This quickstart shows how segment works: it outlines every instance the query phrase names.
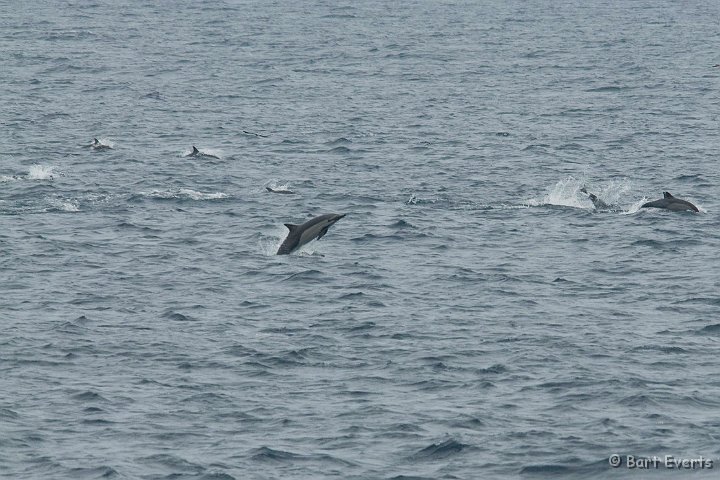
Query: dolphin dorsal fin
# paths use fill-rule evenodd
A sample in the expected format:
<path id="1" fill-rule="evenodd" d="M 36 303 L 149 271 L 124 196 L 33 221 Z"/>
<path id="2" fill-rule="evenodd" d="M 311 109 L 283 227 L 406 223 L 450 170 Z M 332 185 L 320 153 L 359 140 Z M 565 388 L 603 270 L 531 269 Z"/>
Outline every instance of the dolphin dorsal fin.
<path id="1" fill-rule="evenodd" d="M 292 232 L 298 228 L 300 226 L 296 224 L 285 223 L 284 225 L 287 227 L 290 232 Z"/>
<path id="2" fill-rule="evenodd" d="M 668 192 L 663 192 L 664 199 L 665 198 L 675 198 Z"/>
<path id="3" fill-rule="evenodd" d="M 97 138 L 94 138 L 93 141 L 94 144 L 96 144 L 100 143 Z"/>
<path id="4" fill-rule="evenodd" d="M 193 145 L 192 149 L 193 147 L 193 149 L 192 153 L 195 154 L 199 153 L 199 151 L 196 147 L 196 146 Z"/>

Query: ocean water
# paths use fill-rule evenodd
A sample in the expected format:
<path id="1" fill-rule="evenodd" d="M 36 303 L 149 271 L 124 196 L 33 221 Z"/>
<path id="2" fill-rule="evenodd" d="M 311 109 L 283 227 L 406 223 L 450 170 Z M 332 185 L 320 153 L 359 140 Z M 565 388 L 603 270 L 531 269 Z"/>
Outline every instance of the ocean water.
<path id="1" fill-rule="evenodd" d="M 255 479 L 714 478 L 720 468 L 720 245 L 718 148 L 720 101 L 718 2 L 444 1 L 99 2 L 0 1 L 0 476 L 7 478 Z M 325 213 L 347 213 L 325 237 L 288 256 L 273 255 L 286 234 L 285 226 Z M 611 454 L 714 459 L 715 469 L 698 471 L 614 469 L 607 462 Z M 701 214 L 639 209 L 642 202 L 662 197 L 663 190 L 696 203 Z M 597 212 L 579 189 L 585 186 L 614 208 Z M 113 147 L 102 151 L 88 148 L 94 137 Z M 215 156 L 185 157 L 194 146 Z M 269 194 L 265 186 L 289 189 L 295 194 Z"/>

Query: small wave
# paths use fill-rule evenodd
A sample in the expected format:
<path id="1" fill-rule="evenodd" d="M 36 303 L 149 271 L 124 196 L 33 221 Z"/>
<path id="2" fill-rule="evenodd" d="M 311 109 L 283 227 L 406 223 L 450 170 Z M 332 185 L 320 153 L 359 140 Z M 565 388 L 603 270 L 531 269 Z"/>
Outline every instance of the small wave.
<path id="1" fill-rule="evenodd" d="M 69 470 L 70 478 L 113 478 L 120 477 L 120 473 L 110 466 L 97 466 L 99 467 L 77 468 L 73 468 Z"/>
<path id="2" fill-rule="evenodd" d="M 648 395 L 639 394 L 637 395 L 631 395 L 624 398 L 619 401 L 620 404 L 631 407 L 656 407 L 659 403 Z"/>
<path id="3" fill-rule="evenodd" d="M 148 464 L 153 464 L 171 468 L 175 470 L 179 470 L 185 472 L 193 472 L 197 473 L 203 471 L 203 467 L 198 464 L 188 461 L 181 457 L 170 454 L 155 454 L 141 459 L 142 462 Z"/>
<path id="4" fill-rule="evenodd" d="M 326 14 L 321 17 L 321 18 L 326 19 L 353 19 L 358 18 L 354 15 L 350 14 Z"/>
<path id="5" fill-rule="evenodd" d="M 463 444 L 452 439 L 450 439 L 438 444 L 433 444 L 419 451 L 411 457 L 417 459 L 421 458 L 428 459 L 442 459 L 458 453 L 469 447 L 469 445 Z"/>
<path id="6" fill-rule="evenodd" d="M 587 89 L 586 92 L 594 93 L 613 92 L 619 92 L 628 88 L 626 87 L 610 85 L 608 86 L 604 86 L 595 88 Z"/>
<path id="7" fill-rule="evenodd" d="M 633 352 L 652 351 L 657 351 L 668 354 L 671 353 L 688 353 L 685 349 L 677 346 L 655 345 L 647 345 L 643 346 L 636 347 L 632 349 Z"/>
<path id="8" fill-rule="evenodd" d="M 557 475 L 566 474 L 570 472 L 570 468 L 564 465 L 557 465 L 548 464 L 544 465 L 532 465 L 521 468 L 520 474 L 538 474 Z"/>
<path id="9" fill-rule="evenodd" d="M 284 278 L 282 281 L 296 281 L 307 282 L 314 281 L 318 282 L 323 280 L 324 276 L 320 271 L 312 269 L 294 273 Z"/>
<path id="10" fill-rule="evenodd" d="M 19 414 L 16 412 L 8 408 L 0 408 L 0 418 L 19 418 Z"/>
<path id="11" fill-rule="evenodd" d="M 171 311 L 167 311 L 162 317 L 167 318 L 174 321 L 180 321 L 184 322 L 191 321 L 195 321 L 195 319 L 177 312 Z"/>
<path id="12" fill-rule="evenodd" d="M 499 374 L 504 373 L 507 371 L 507 367 L 506 367 L 502 364 L 495 364 L 491 366 L 486 368 L 484 368 L 479 370 L 480 373 L 495 374 Z"/>
<path id="13" fill-rule="evenodd" d="M 99 394 L 95 392 L 90 391 L 86 391 L 72 396 L 75 400 L 86 401 L 108 401 L 104 397 Z"/>
<path id="14" fill-rule="evenodd" d="M 350 144 L 353 142 L 352 141 L 344 137 L 340 137 L 336 139 L 331 141 L 326 142 L 325 144 L 331 146 L 337 146 Z"/>
<path id="15" fill-rule="evenodd" d="M 540 148 L 541 149 L 545 149 L 550 147 L 552 145 L 546 144 L 530 144 L 521 149 L 523 150 L 521 151 L 526 151 Z"/>
<path id="16" fill-rule="evenodd" d="M 347 154 L 352 152 L 353 151 L 349 148 L 341 145 L 333 148 L 327 151 L 327 153 L 343 154 Z"/>
<path id="17" fill-rule="evenodd" d="M 261 447 L 254 450 L 252 456 L 253 460 L 266 461 L 283 462 L 300 458 L 300 456 L 296 454 L 290 452 L 279 450 L 275 450 L 268 447 Z"/>
<path id="18" fill-rule="evenodd" d="M 389 478 L 388 480 L 435 480 L 431 477 L 425 477 L 410 475 L 412 476 L 403 475 L 400 475 Z"/>
<path id="19" fill-rule="evenodd" d="M 643 239 L 641 240 L 637 240 L 631 243 L 632 246 L 645 246 L 653 248 L 660 249 L 666 248 L 666 243 L 658 240 L 652 239 Z"/>
<path id="20" fill-rule="evenodd" d="M 397 229 L 404 229 L 408 228 L 412 229 L 416 229 L 418 227 L 416 227 L 410 223 L 402 219 L 401 219 L 390 225 L 390 228 Z"/>
<path id="21" fill-rule="evenodd" d="M 710 324 L 712 325 L 708 325 L 697 331 L 697 333 L 701 334 L 705 334 L 720 335 L 720 324 Z"/>

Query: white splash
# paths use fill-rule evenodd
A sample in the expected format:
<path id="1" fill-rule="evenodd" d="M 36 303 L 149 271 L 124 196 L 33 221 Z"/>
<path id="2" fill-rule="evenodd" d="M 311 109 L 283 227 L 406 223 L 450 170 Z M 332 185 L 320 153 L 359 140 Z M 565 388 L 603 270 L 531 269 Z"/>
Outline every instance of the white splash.
<path id="1" fill-rule="evenodd" d="M 207 193 L 195 191 L 191 189 L 179 189 L 179 196 L 184 196 L 189 198 L 193 200 L 210 200 L 223 199 L 228 197 L 228 195 L 222 192 Z"/>
<path id="2" fill-rule="evenodd" d="M 288 229 L 284 226 L 279 226 L 272 232 L 270 236 L 261 238 L 259 242 L 260 249 L 265 256 L 274 256 L 285 239 L 288 233 Z"/>
<path id="3" fill-rule="evenodd" d="M 114 142 L 107 138 L 98 138 L 99 146 L 102 147 L 108 147 L 112 149 L 114 148 L 115 144 Z"/>
<path id="4" fill-rule="evenodd" d="M 51 205 L 55 208 L 61 211 L 68 212 L 76 212 L 80 211 L 78 203 L 74 201 L 68 200 L 62 200 L 51 200 Z"/>
<path id="5" fill-rule="evenodd" d="M 223 152 L 218 149 L 214 149 L 210 148 L 212 149 L 205 149 L 200 152 L 204 154 L 215 156 L 222 160 L 223 157 Z"/>
<path id="6" fill-rule="evenodd" d="M 172 199 L 210 200 L 214 200 L 228 198 L 228 194 L 221 192 L 206 193 L 193 190 L 191 189 L 184 188 L 177 190 L 154 190 L 150 192 L 140 192 L 141 195 L 151 198 L 167 200 Z"/>
<path id="7" fill-rule="evenodd" d="M 529 206 L 551 205 L 566 206 L 578 208 L 588 208 L 588 201 L 583 201 L 579 195 L 580 188 L 585 184 L 581 181 L 569 175 L 566 179 L 558 181 L 554 186 L 549 189 L 547 194 L 541 199 L 531 199 L 526 202 Z"/>
<path id="8" fill-rule="evenodd" d="M 583 178 L 579 179 L 569 175 L 566 179 L 558 181 L 554 186 L 549 189 L 547 194 L 541 199 L 531 199 L 527 201 L 527 205 L 531 206 L 550 205 L 556 205 L 587 209 L 593 209 L 594 207 L 587 194 L 580 191 L 583 187 L 590 193 L 594 194 L 601 200 L 608 205 L 620 205 L 621 199 L 631 192 L 632 184 L 628 179 L 613 180 L 604 185 L 600 185 L 588 184 Z"/>
<path id="9" fill-rule="evenodd" d="M 261 238 L 259 241 L 259 245 L 260 249 L 265 256 L 275 256 L 278 250 L 288 235 L 288 230 L 284 225 L 275 229 L 270 236 Z M 291 252 L 291 255 L 306 256 L 312 256 L 316 254 L 318 241 L 315 239 L 300 247 Z"/>
<path id="10" fill-rule="evenodd" d="M 586 186 L 588 192 L 593 193 L 608 205 L 619 205 L 622 198 L 631 192 L 632 184 L 628 179 L 623 179 L 619 180 L 613 180 L 603 186 L 596 186 L 594 185 Z"/>
<path id="11" fill-rule="evenodd" d="M 28 173 L 27 178 L 31 180 L 54 180 L 54 166 L 48 166 L 37 164 L 30 167 Z"/>
<path id="12" fill-rule="evenodd" d="M 277 192 L 292 192 L 288 182 L 281 182 L 274 180 L 272 180 L 265 184 L 265 188 L 269 188 Z"/>

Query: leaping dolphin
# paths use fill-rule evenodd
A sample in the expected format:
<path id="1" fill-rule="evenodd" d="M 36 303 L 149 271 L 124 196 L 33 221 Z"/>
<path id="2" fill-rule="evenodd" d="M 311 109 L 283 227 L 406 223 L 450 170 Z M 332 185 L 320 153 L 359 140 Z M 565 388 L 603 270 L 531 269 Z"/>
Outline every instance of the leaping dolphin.
<path id="1" fill-rule="evenodd" d="M 592 193 L 588 192 L 585 187 L 581 187 L 583 188 L 580 188 L 580 192 L 585 193 L 589 198 L 592 202 L 595 208 L 595 209 L 599 210 L 604 209 L 608 209 L 610 208 L 608 204 L 607 204 Z"/>
<path id="2" fill-rule="evenodd" d="M 193 149 L 191 153 L 185 156 L 188 157 L 204 157 L 216 159 L 219 159 L 219 157 L 211 154 L 206 153 L 199 151 L 193 144 L 192 149 Z"/>
<path id="3" fill-rule="evenodd" d="M 302 224 L 285 224 L 289 231 L 288 235 L 277 251 L 277 255 L 282 255 L 287 254 L 317 238 L 320 239 L 327 233 L 329 228 L 339 220 L 345 216 L 345 214 L 325 214 L 314 218 Z"/>
<path id="4" fill-rule="evenodd" d="M 687 211 L 685 210 L 699 212 L 699 209 L 691 203 L 685 200 L 673 197 L 669 192 L 663 192 L 664 198 L 643 204 L 640 208 L 656 208 L 667 209 L 673 211 Z"/>

